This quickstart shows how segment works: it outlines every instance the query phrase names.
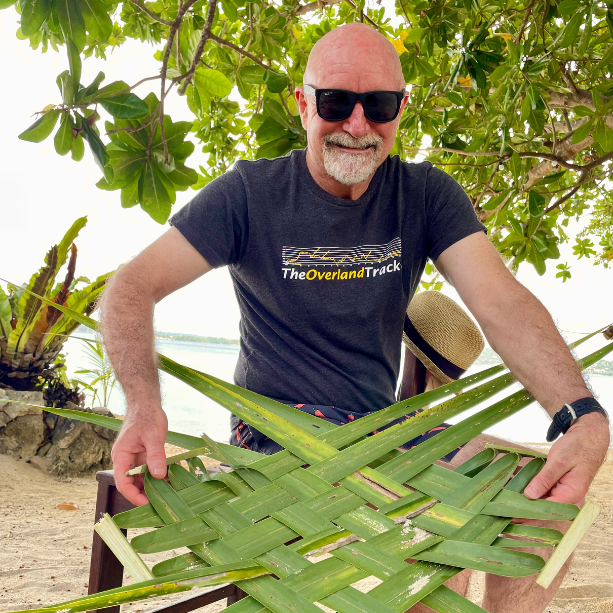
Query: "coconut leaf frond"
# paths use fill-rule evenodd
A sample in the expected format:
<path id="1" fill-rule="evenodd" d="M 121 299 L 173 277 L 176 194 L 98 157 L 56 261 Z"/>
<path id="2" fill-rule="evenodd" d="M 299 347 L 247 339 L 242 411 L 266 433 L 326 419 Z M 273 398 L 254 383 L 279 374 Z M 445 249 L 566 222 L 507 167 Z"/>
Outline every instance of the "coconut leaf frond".
<path id="1" fill-rule="evenodd" d="M 502 365 L 405 401 L 344 426 L 330 424 L 275 401 L 159 356 L 160 368 L 208 396 L 286 448 L 270 457 L 203 438 L 169 433 L 167 440 L 191 450 L 168 460 L 188 459 L 191 471 L 171 463 L 168 481 L 154 479 L 143 466 L 133 472 L 143 473 L 148 504 L 106 519 L 102 532 L 137 579 L 155 576 L 124 587 L 29 611 L 70 613 L 98 609 L 204 586 L 233 582 L 249 596 L 228 608 L 234 613 L 318 613 L 318 603 L 341 613 L 402 613 L 418 601 L 439 612 L 476 613 L 484 610 L 442 585 L 466 567 L 512 578 L 539 574 L 539 584 L 547 585 L 599 512 L 592 503 L 580 511 L 575 505 L 525 498 L 523 490 L 544 465 L 543 457 L 534 457 L 514 475 L 522 454 L 511 448 L 487 449 L 451 472 L 434 462 L 485 429 L 528 406 L 535 399 L 523 389 L 487 407 L 488 400 L 515 381 Z M 404 454 L 395 449 L 422 431 L 483 403 L 486 407 Z M 512 524 L 512 518 L 573 522 L 565 537 L 557 530 Z M 55 413 L 117 429 L 121 420 L 74 411 L 46 409 Z M 208 473 L 195 470 L 197 455 L 204 453 L 226 463 L 229 472 Z M 513 550 L 520 544 L 556 547 L 556 553 L 546 565 L 540 556 Z M 612 342 L 579 361 L 580 367 L 586 368 L 613 351 Z M 373 436 L 365 436 L 417 407 L 424 411 Z M 156 528 L 127 542 L 118 537 L 119 528 Z M 167 559 L 148 570 L 140 555 L 168 551 Z M 352 587 L 354 583 L 372 575 L 380 583 L 366 594 Z M 57 307 L 78 321 L 95 328 L 95 322 L 64 307 Z M 172 551 L 185 546 L 190 553 L 175 556 Z"/>

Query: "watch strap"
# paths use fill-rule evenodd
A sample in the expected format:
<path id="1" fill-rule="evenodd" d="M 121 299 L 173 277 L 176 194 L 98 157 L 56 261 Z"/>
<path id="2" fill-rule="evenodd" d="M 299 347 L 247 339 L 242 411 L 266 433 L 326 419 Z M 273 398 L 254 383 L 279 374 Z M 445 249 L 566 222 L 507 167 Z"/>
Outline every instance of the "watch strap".
<path id="1" fill-rule="evenodd" d="M 554 441 L 559 435 L 567 432 L 576 419 L 584 415 L 594 412 L 598 412 L 604 415 L 608 420 L 608 415 L 604 409 L 596 399 L 592 397 L 587 397 L 571 403 L 565 404 L 563 408 L 554 415 L 552 422 L 547 432 L 546 439 L 549 442 Z"/>

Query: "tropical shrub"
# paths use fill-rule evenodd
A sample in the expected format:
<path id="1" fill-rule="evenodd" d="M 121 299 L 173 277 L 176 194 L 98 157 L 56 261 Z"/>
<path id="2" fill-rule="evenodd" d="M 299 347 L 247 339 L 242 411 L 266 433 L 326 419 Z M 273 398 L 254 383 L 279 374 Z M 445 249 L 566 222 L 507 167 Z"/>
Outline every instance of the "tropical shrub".
<path id="1" fill-rule="evenodd" d="M 9 283 L 6 292 L 0 286 L 0 386 L 21 390 L 34 390 L 46 379 L 54 376 L 52 365 L 62 348 L 64 342 L 80 324 L 64 314 L 50 304 L 45 303 L 34 293 L 44 297 L 55 304 L 64 305 L 81 314 L 89 315 L 96 309 L 96 301 L 111 273 L 104 274 L 91 283 L 86 277 L 75 277 L 77 250 L 74 241 L 87 222 L 87 217 L 82 217 L 74 222 L 61 241 L 46 253 L 44 266 L 33 275 L 26 286 L 20 287 Z M 62 281 L 56 281 L 59 272 L 66 264 L 66 272 Z"/>

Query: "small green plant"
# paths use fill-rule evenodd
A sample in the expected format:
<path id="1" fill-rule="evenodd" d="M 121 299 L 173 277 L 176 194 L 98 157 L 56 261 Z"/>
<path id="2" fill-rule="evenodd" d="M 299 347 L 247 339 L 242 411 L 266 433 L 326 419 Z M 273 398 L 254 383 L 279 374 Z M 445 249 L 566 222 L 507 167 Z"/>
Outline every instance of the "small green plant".
<path id="1" fill-rule="evenodd" d="M 86 390 L 93 394 L 92 404 L 107 407 L 113 390 L 117 382 L 111 365 L 104 351 L 100 338 L 97 335 L 95 341 L 91 341 L 81 338 L 86 346 L 85 350 L 88 357 L 89 364 L 89 368 L 82 368 L 74 374 L 84 375 L 85 381 L 81 379 L 73 379 L 72 384 L 79 384 Z"/>
<path id="2" fill-rule="evenodd" d="M 21 288 L 8 282 L 6 293 L 0 286 L 0 383 L 4 386 L 23 391 L 34 391 L 39 388 L 42 379 L 54 376 L 49 369 L 60 352 L 65 341 L 79 326 L 78 322 L 62 313 L 56 306 L 65 306 L 81 314 L 89 316 L 95 310 L 98 299 L 111 272 L 103 275 L 91 282 L 85 277 L 75 277 L 77 250 L 74 241 L 87 222 L 87 217 L 82 217 L 75 221 L 58 244 L 53 245 L 46 255 L 43 267 L 31 277 L 28 283 Z M 61 270 L 65 271 L 63 280 L 58 282 L 58 275 Z M 45 304 L 39 297 L 47 299 Z"/>

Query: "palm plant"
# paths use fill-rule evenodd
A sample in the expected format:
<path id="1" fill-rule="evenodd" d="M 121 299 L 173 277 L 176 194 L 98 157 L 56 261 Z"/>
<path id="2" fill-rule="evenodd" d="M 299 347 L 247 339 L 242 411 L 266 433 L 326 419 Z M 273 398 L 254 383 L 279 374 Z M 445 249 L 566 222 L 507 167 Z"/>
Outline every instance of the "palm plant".
<path id="1" fill-rule="evenodd" d="M 319 613 L 315 601 L 342 613 L 401 613 L 418 601 L 441 613 L 483 613 L 483 609 L 442 585 L 465 567 L 516 578 L 539 573 L 537 584 L 547 587 L 597 515 L 599 509 L 589 500 L 581 511 L 574 505 L 525 498 L 521 492 L 544 465 L 543 454 L 505 448 L 487 448 L 452 472 L 434 465 L 434 461 L 489 427 L 528 406 L 534 399 L 523 389 L 469 417 L 404 454 L 395 448 L 418 434 L 493 397 L 515 381 L 502 364 L 402 402 L 340 427 L 160 356 L 160 368 L 213 399 L 286 447 L 270 457 L 203 438 L 169 432 L 167 441 L 190 450 L 168 459 L 169 481 L 152 479 L 144 465 L 128 473 L 143 474 L 149 504 L 101 520 L 95 527 L 137 583 L 31 611 L 42 613 L 76 613 L 232 581 L 250 596 L 230 606 L 232 613 Z M 174 462 L 204 454 L 229 464 L 233 471 L 209 475 L 182 468 Z M 54 413 L 118 430 L 121 420 L 82 412 L 51 409 Z M 573 521 L 568 532 L 510 523 L 513 518 Z M 185 545 L 190 551 L 147 568 L 139 554 L 170 551 Z M 556 547 L 547 565 L 539 556 L 513 550 L 524 538 L 533 546 Z M 364 437 L 402 415 L 448 397 L 449 399 L 373 436 Z M 350 585 L 370 575 L 379 579 L 381 584 L 364 594 Z M 579 362 L 584 369 L 613 351 L 612 342 Z M 127 541 L 120 528 L 157 528 Z M 522 455 L 534 457 L 513 477 Z M 80 322 L 95 327 L 95 322 L 73 312 Z M 331 553 L 326 560 L 312 560 L 314 554 Z"/>
<path id="2" fill-rule="evenodd" d="M 84 277 L 75 278 L 77 251 L 74 241 L 87 222 L 87 216 L 76 220 L 60 242 L 52 247 L 46 255 L 44 266 L 32 276 L 28 284 L 23 288 L 8 283 L 8 294 L 0 286 L 0 384 L 19 390 L 32 391 L 40 384 L 41 375 L 49 374 L 48 369 L 61 350 L 66 338 L 79 326 L 79 322 L 59 311 L 56 305 L 63 305 L 80 314 L 90 315 L 96 309 L 96 302 L 110 273 L 100 276 L 92 283 Z M 63 281 L 56 283 L 56 277 L 66 263 L 66 273 Z M 84 281 L 86 286 L 77 288 Z M 39 296 L 48 300 L 43 301 Z"/>
<path id="3" fill-rule="evenodd" d="M 92 393 L 92 407 L 100 402 L 101 406 L 108 407 L 112 392 L 117 382 L 113 369 L 106 355 L 99 334 L 93 342 L 86 339 L 80 339 L 85 343 L 86 347 L 85 351 L 89 362 L 89 367 L 77 369 L 76 373 L 84 376 L 80 379 L 74 378 L 71 383 L 81 385 L 84 389 Z"/>

